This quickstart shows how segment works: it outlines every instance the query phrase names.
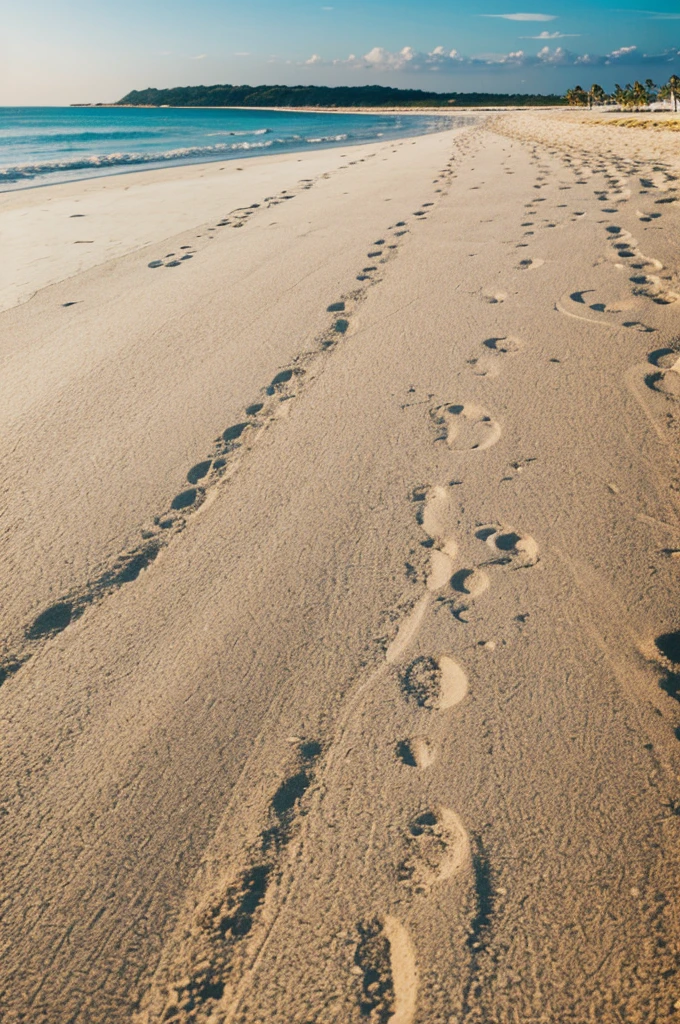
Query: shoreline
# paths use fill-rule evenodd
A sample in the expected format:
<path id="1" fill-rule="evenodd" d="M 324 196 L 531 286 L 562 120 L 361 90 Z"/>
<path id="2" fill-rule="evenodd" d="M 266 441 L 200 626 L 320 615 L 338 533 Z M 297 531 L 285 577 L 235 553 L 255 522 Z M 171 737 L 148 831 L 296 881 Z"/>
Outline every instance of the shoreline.
<path id="1" fill-rule="evenodd" d="M 330 139 L 324 142 L 312 143 L 305 141 L 286 143 L 284 148 L 278 150 L 265 146 L 248 149 L 230 150 L 211 156 L 201 156 L 195 159 L 180 157 L 176 160 L 151 160 L 134 164 L 121 163 L 100 167 L 94 164 L 90 167 L 78 168 L 76 176 L 58 181 L 44 181 L 32 182 L 30 178 L 17 178 L 10 187 L 3 187 L 0 182 L 0 195 L 56 185 L 116 176 L 123 174 L 160 170 L 166 167 L 178 167 L 208 164 L 225 161 L 257 159 L 263 157 L 359 146 L 372 144 L 371 140 L 340 140 Z M 412 135 L 395 135 L 392 141 L 414 138 L 438 132 L 423 131 Z M 208 108 L 221 109 L 274 111 L 278 113 L 286 112 L 285 108 L 235 108 Z M 375 140 L 376 144 L 391 141 L 389 135 L 384 134 Z M 294 113 L 324 112 L 301 109 L 288 111 Z M 333 110 L 339 114 L 354 114 L 353 110 Z M 377 110 L 363 111 L 372 115 L 382 113 Z M 128 109 L 166 109 L 161 107 L 135 108 Z M 107 109 L 125 109 L 111 104 Z M 206 108 L 200 108 L 185 108 L 199 111 Z M 389 117 L 396 112 L 387 111 Z M 456 116 L 447 111 L 447 116 Z M 444 126 L 440 131 L 448 131 Z M 63 173 L 57 170 L 55 174 Z"/>
<path id="2" fill-rule="evenodd" d="M 191 105 L 173 106 L 168 105 L 100 104 L 93 105 L 71 104 L 68 109 L 74 107 L 79 109 L 163 109 L 180 110 L 184 109 L 201 110 L 254 110 L 296 113 L 381 114 L 435 114 L 454 115 L 460 113 L 472 113 L 476 111 L 495 112 L 503 111 L 548 110 L 566 109 L 561 105 L 530 106 L 475 106 L 417 107 L 321 107 L 317 106 L 303 107 L 237 106 L 195 106 Z"/>
<path id="3" fill-rule="evenodd" d="M 27 300 L 35 290 L 175 233 L 167 229 L 167 203 L 180 205 L 175 222 L 183 231 L 210 219 L 216 207 L 225 211 L 247 205 L 285 187 L 294 187 L 300 176 L 334 173 L 345 161 L 348 152 L 354 162 L 374 151 L 390 151 L 395 145 L 404 146 L 439 139 L 458 129 L 451 128 L 441 131 L 366 142 L 261 152 L 243 157 L 241 167 L 236 157 L 167 164 L 155 167 L 124 167 L 119 170 L 61 182 L 51 182 L 0 191 L 0 231 L 13 256 L 0 265 L 0 310 Z M 126 213 L 121 219 L 117 208 L 124 199 Z"/>

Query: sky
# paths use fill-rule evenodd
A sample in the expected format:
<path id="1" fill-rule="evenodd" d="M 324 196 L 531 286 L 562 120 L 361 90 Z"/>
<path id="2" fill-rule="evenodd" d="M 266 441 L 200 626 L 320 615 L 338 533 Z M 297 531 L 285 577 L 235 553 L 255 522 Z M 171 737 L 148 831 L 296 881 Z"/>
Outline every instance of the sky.
<path id="1" fill-rule="evenodd" d="M 378 84 L 438 91 L 562 92 L 571 85 L 599 83 L 608 89 L 640 77 L 665 82 L 672 73 L 680 74 L 680 7 L 677 0 L 657 0 L 647 9 L 637 0 L 606 0 L 602 2 L 526 0 L 528 8 L 497 0 L 330 0 L 323 2 L 305 0 L 151 0 L 0 0 L 0 105 L 64 105 L 75 102 L 113 102 L 133 88 L 210 84 Z"/>

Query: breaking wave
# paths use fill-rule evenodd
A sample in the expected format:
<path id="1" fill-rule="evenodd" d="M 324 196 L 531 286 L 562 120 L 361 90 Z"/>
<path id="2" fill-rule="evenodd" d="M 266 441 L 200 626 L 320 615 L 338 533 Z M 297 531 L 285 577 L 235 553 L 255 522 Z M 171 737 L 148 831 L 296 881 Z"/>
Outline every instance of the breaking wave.
<path id="1" fill-rule="evenodd" d="M 273 145 L 272 140 L 259 142 L 242 142 L 209 146 L 188 147 L 161 152 L 135 153 L 116 153 L 101 155 L 80 156 L 71 159 L 19 165 L 0 168 L 0 181 L 16 181 L 54 173 L 123 166 L 129 166 L 187 160 L 202 157 L 222 156 L 231 152 L 267 148 Z"/>
<path id="2" fill-rule="evenodd" d="M 244 130 L 240 131 L 236 130 L 229 130 L 210 132 L 206 134 L 210 137 L 217 136 L 236 136 L 257 135 L 261 135 L 271 133 L 272 129 L 268 128 L 261 128 L 263 129 L 249 130 Z"/>
<path id="3" fill-rule="evenodd" d="M 451 127 L 451 118 L 415 117 L 408 122 L 392 116 L 366 117 L 338 114 L 284 112 L 223 114 L 212 110 L 168 111 L 67 110 L 47 108 L 28 111 L 12 110 L 0 132 L 0 191 L 59 181 L 74 180 L 122 171 L 252 156 L 268 152 L 365 143 L 402 133 L 419 134 Z"/>

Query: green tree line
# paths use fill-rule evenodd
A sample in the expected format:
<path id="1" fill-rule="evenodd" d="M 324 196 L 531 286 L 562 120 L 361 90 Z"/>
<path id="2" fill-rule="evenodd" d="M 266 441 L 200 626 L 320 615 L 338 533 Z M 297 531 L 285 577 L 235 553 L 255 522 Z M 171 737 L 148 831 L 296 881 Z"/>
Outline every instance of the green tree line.
<path id="1" fill-rule="evenodd" d="M 424 107 L 477 106 L 540 106 L 565 104 L 565 98 L 555 95 L 545 95 L 478 93 L 441 93 L 410 89 L 400 89 L 375 85 L 350 87 L 300 86 L 256 86 L 215 85 L 182 87 L 167 89 L 149 88 L 130 92 L 115 105 L 144 106 L 195 106 L 199 107 L 230 106 L 294 107 L 299 106 L 326 107 L 379 107 L 402 106 Z"/>
<path id="2" fill-rule="evenodd" d="M 624 86 L 616 84 L 612 93 L 608 95 L 600 85 L 594 84 L 586 91 L 579 85 L 567 90 L 564 98 L 570 106 L 591 106 L 612 103 L 627 109 L 638 109 L 646 107 L 656 101 L 670 100 L 671 108 L 677 112 L 680 95 L 680 77 L 674 74 L 661 86 L 655 84 L 650 78 L 643 83 L 637 80 Z"/>

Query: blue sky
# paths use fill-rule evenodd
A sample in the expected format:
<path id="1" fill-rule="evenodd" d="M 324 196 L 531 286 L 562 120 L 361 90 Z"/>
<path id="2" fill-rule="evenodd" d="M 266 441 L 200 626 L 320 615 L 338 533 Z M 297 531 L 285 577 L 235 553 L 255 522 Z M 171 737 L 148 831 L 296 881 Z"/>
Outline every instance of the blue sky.
<path id="1" fill-rule="evenodd" d="M 5 6 L 0 44 L 0 105 L 112 101 L 135 87 L 225 83 L 381 84 L 446 91 L 560 91 L 577 82 L 585 86 L 596 80 L 609 89 L 615 82 L 646 76 L 662 82 L 673 72 L 680 74 L 680 9 L 676 0 L 659 0 L 646 8 L 637 0 L 611 0 L 605 3 L 527 1 L 527 7 L 492 0 L 473 3 L 454 0 L 246 0 L 82 0 L 25 0 Z"/>

